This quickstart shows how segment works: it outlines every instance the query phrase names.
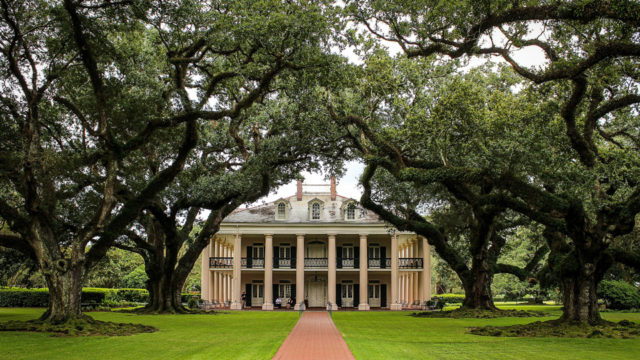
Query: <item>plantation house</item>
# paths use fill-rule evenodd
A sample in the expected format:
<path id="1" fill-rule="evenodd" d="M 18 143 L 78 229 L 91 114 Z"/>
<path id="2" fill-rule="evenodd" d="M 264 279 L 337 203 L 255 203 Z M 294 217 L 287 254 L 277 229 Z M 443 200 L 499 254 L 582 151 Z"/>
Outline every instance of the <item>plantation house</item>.
<path id="1" fill-rule="evenodd" d="M 387 308 L 394 310 L 417 306 L 430 298 L 431 279 L 429 243 L 415 234 L 394 231 L 373 213 L 363 208 L 354 200 L 336 194 L 335 179 L 328 185 L 308 185 L 298 182 L 296 195 L 258 206 L 235 211 L 224 220 L 218 233 L 202 253 L 202 299 L 215 303 L 225 304 L 232 309 L 243 309 L 242 293 L 245 292 L 245 307 L 273 310 L 276 298 L 281 297 L 283 308 L 292 296 L 297 310 L 302 306 L 337 309 L 342 308 L 356 308 L 363 311 L 372 308 Z"/>

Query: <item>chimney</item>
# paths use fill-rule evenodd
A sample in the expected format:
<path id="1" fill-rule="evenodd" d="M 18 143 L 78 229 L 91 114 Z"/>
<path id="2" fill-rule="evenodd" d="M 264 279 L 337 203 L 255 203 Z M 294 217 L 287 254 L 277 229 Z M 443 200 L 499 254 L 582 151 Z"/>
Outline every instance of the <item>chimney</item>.
<path id="1" fill-rule="evenodd" d="M 303 188 L 302 184 L 303 184 L 302 180 L 298 180 L 297 185 L 297 200 L 300 201 L 302 200 Z"/>
<path id="2" fill-rule="evenodd" d="M 336 181 L 335 176 L 332 176 L 331 179 L 330 188 L 331 196 L 331 200 L 334 201 L 336 200 Z"/>

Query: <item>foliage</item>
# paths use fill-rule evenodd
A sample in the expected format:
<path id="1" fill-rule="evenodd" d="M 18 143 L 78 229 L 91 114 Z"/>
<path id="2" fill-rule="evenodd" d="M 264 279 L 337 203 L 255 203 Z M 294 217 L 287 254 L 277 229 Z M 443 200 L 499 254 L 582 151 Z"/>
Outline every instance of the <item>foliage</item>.
<path id="1" fill-rule="evenodd" d="M 148 301 L 148 292 L 144 289 L 117 289 L 95 288 L 83 288 L 82 297 L 82 302 L 86 304 L 91 304 L 95 306 L 120 306 L 124 304 L 139 303 L 144 303 Z M 49 291 L 45 288 L 35 289 L 13 288 L 0 288 L 0 307 L 47 307 L 49 303 Z"/>
<path id="2" fill-rule="evenodd" d="M 144 260 L 137 254 L 115 248 L 111 248 L 107 253 L 104 258 L 99 261 L 91 270 L 86 279 L 84 285 L 87 287 L 110 288 L 145 288 L 144 279 L 140 279 L 136 269 L 144 266 Z M 134 282 L 129 281 L 131 276 L 137 277 Z"/>
<path id="3" fill-rule="evenodd" d="M 148 278 L 146 274 L 144 269 L 144 265 L 140 265 L 134 269 L 123 277 L 121 278 L 120 285 L 127 288 L 145 288 Z"/>
<path id="4" fill-rule="evenodd" d="M 599 284 L 598 291 L 598 296 L 604 299 L 607 307 L 616 310 L 640 309 L 640 291 L 635 287 L 623 281 L 609 280 L 604 280 Z"/>

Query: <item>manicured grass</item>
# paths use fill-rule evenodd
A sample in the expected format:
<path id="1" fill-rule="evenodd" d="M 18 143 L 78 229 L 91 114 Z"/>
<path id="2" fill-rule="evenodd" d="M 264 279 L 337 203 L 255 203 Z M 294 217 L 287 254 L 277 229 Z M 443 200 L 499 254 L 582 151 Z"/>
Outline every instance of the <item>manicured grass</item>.
<path id="1" fill-rule="evenodd" d="M 111 360 L 128 359 L 142 360 L 155 359 L 271 359 L 299 318 L 297 312 L 271 312 L 245 311 L 243 312 L 232 312 L 215 315 L 138 315 L 119 313 L 94 312 L 89 314 L 97 320 L 131 323 L 140 323 L 154 326 L 160 330 L 154 333 L 117 337 L 94 336 L 90 337 L 53 337 L 48 333 L 0 332 L 0 359 L 107 359 Z M 7 308 L 0 308 L 0 321 L 33 319 L 42 314 L 43 309 Z"/>
<path id="2" fill-rule="evenodd" d="M 568 359 L 636 359 L 640 350 L 640 339 L 592 339 L 552 338 L 515 338 L 479 336 L 466 334 L 466 328 L 472 326 L 497 325 L 508 325 L 554 319 L 560 315 L 559 306 L 503 306 L 503 308 L 526 310 L 535 310 L 553 313 L 553 317 L 539 318 L 454 319 L 438 318 L 418 318 L 410 316 L 411 312 L 338 312 L 333 314 L 334 321 L 357 359 L 502 359 L 551 359 L 555 360 Z M 602 313 L 604 318 L 611 321 L 619 321 L 623 319 L 640 322 L 640 313 Z"/>

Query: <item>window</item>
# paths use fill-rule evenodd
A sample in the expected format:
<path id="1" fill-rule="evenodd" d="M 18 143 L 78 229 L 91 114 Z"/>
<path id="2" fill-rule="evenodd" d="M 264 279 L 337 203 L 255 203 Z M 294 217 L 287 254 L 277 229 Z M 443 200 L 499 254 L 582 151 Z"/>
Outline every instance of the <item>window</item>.
<path id="1" fill-rule="evenodd" d="M 312 210 L 311 219 L 314 220 L 319 220 L 320 218 L 320 204 L 318 203 L 313 203 L 312 206 Z"/>
<path id="2" fill-rule="evenodd" d="M 255 259 L 264 259 L 265 253 L 264 246 L 262 245 L 254 245 L 254 246 L 252 250 L 252 257 Z"/>
<path id="3" fill-rule="evenodd" d="M 283 203 L 279 203 L 277 208 L 278 218 L 282 219 L 285 218 L 286 212 L 286 205 Z"/>
<path id="4" fill-rule="evenodd" d="M 280 246 L 278 252 L 279 252 L 278 257 L 281 259 L 289 259 L 291 256 L 291 247 L 287 246 Z"/>
<path id="5" fill-rule="evenodd" d="M 291 284 L 279 284 L 278 288 L 278 292 L 277 296 L 281 297 L 282 298 L 290 298 L 292 295 L 291 290 Z"/>
<path id="6" fill-rule="evenodd" d="M 346 216 L 347 220 L 354 220 L 355 218 L 355 208 L 356 210 L 355 204 L 351 203 L 347 206 Z"/>

